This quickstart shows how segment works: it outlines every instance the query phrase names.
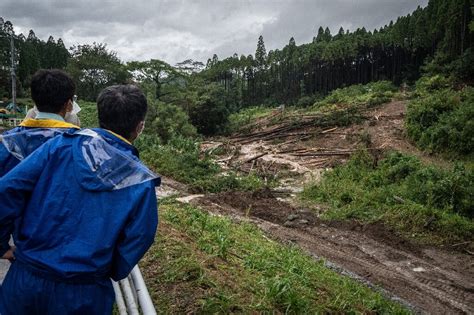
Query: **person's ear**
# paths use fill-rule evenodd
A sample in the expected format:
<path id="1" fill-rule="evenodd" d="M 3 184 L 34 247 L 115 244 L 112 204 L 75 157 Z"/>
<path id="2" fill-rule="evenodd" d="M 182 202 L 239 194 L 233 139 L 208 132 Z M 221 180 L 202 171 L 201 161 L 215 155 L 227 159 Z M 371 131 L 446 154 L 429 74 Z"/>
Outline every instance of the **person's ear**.
<path id="1" fill-rule="evenodd" d="M 69 101 L 65 102 L 59 114 L 60 115 L 64 118 L 67 113 L 72 111 L 73 107 L 73 105 L 72 100 L 67 100 Z"/>
<path id="2" fill-rule="evenodd" d="M 130 136 L 129 141 L 132 142 L 137 138 L 138 138 L 143 131 L 144 129 L 145 123 L 144 121 L 140 121 L 135 130 Z"/>
<path id="3" fill-rule="evenodd" d="M 141 121 L 137 126 L 136 131 L 137 135 L 139 135 L 143 132 L 145 125 L 145 121 Z"/>
<path id="4" fill-rule="evenodd" d="M 73 109 L 73 103 L 72 99 L 69 99 L 66 104 L 66 112 L 71 112 Z"/>

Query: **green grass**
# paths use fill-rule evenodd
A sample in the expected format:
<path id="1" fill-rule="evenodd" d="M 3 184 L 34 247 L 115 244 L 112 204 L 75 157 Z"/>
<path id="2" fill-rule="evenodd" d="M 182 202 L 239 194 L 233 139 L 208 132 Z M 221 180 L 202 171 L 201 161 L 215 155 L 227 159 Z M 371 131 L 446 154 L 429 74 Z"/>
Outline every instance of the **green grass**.
<path id="1" fill-rule="evenodd" d="M 372 222 L 381 221 L 392 227 L 402 235 L 432 244 L 453 243 L 461 241 L 471 240 L 474 236 L 474 170 L 465 168 L 462 164 L 457 164 L 450 170 L 444 170 L 431 166 L 424 165 L 415 157 L 393 152 L 375 166 L 375 162 L 367 152 L 361 151 L 352 158 L 349 163 L 326 173 L 320 183 L 310 185 L 302 192 L 302 198 L 311 202 L 327 203 L 331 207 L 322 217 L 331 220 L 359 220 L 365 222 Z"/>
<path id="2" fill-rule="evenodd" d="M 290 314 L 325 313 L 388 313 L 401 314 L 409 312 L 399 305 L 389 301 L 361 284 L 349 278 L 341 276 L 325 267 L 323 261 L 317 261 L 295 247 L 282 245 L 267 238 L 258 228 L 248 223 L 233 223 L 229 218 L 213 216 L 197 208 L 165 199 L 160 208 L 161 223 L 156 241 L 142 261 L 142 267 L 157 310 L 163 313 L 286 313 Z"/>

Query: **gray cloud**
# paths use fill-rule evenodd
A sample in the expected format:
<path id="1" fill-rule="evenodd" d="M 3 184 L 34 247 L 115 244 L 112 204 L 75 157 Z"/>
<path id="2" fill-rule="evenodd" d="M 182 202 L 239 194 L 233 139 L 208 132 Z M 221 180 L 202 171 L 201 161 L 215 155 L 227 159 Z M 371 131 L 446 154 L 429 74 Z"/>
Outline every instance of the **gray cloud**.
<path id="1" fill-rule="evenodd" d="M 329 27 L 333 33 L 337 32 L 340 26 L 352 30 L 364 26 L 370 30 L 380 27 L 401 15 L 407 14 L 414 10 L 418 5 L 425 6 L 429 0 L 274 0 L 222 0 L 208 1 L 135 0 L 131 1 L 115 0 L 37 0 L 2 0 L 0 4 L 0 15 L 14 24 L 16 33 L 28 34 L 29 29 L 33 29 L 37 36 L 45 40 L 50 35 L 57 39 L 61 37 L 67 46 L 96 42 L 104 42 L 124 60 L 144 60 L 152 58 L 159 58 L 172 64 L 189 58 L 204 61 L 215 53 L 222 58 L 236 54 L 254 54 L 258 35 L 263 34 L 267 50 L 283 47 L 292 36 L 298 44 L 311 41 L 319 26 Z"/>

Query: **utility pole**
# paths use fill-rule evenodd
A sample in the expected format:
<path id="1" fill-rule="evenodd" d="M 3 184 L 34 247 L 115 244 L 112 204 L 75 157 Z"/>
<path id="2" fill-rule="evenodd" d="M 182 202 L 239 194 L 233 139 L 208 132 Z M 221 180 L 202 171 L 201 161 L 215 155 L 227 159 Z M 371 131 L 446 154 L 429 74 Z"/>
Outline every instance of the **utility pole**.
<path id="1" fill-rule="evenodd" d="M 15 53 L 14 38 L 15 38 L 13 29 L 9 31 L 11 32 L 4 32 L 8 35 L 10 35 L 11 60 L 11 69 L 12 91 L 12 102 L 14 106 L 13 107 L 13 113 L 16 113 L 16 83 L 15 62 Z M 0 17 L 0 28 L 3 29 L 4 23 L 5 25 L 3 18 Z"/>
<path id="2" fill-rule="evenodd" d="M 11 52 L 11 72 L 12 88 L 11 86 L 12 92 L 13 114 L 14 113 L 16 113 L 16 82 L 15 63 L 15 51 L 13 34 L 10 34 Z"/>

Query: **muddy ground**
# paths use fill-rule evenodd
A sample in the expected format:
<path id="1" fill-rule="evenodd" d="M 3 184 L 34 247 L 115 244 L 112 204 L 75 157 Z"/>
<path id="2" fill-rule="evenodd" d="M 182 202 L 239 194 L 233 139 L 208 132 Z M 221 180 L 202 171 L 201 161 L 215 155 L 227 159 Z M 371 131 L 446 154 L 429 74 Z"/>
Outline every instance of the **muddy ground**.
<path id="1" fill-rule="evenodd" d="M 457 313 L 474 314 L 474 259 L 468 252 L 430 247 L 415 245 L 399 237 L 387 227 L 379 223 L 366 225 L 356 222 L 322 222 L 317 215 L 324 210 L 323 204 L 308 210 L 294 201 L 294 197 L 308 181 L 317 181 L 325 170 L 347 161 L 351 154 L 363 143 L 375 156 L 392 149 L 416 155 L 426 162 L 444 166 L 446 162 L 419 151 L 405 139 L 403 132 L 403 121 L 405 110 L 405 101 L 395 101 L 363 113 L 366 119 L 361 123 L 345 127 L 321 128 L 310 124 L 298 130 L 286 128 L 285 121 L 276 126 L 264 124 L 246 136 L 239 136 L 203 143 L 202 151 L 221 150 L 218 162 L 223 168 L 239 170 L 243 173 L 256 172 L 267 180 L 277 179 L 280 184 L 276 189 L 259 191 L 251 193 L 233 192 L 205 195 L 189 195 L 181 185 L 165 179 L 161 194 L 181 194 L 180 201 L 195 204 L 211 212 L 230 216 L 238 220 L 249 220 L 254 222 L 270 236 L 282 242 L 295 244 L 316 258 L 324 258 L 329 267 L 359 280 L 408 306 L 417 312 L 434 314 Z M 473 246 L 472 242 L 460 246 Z"/>

